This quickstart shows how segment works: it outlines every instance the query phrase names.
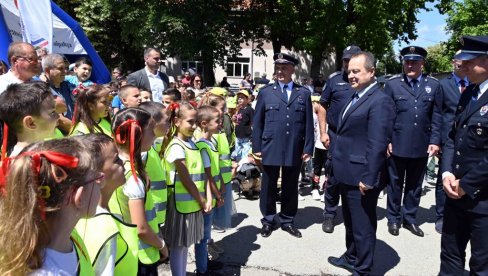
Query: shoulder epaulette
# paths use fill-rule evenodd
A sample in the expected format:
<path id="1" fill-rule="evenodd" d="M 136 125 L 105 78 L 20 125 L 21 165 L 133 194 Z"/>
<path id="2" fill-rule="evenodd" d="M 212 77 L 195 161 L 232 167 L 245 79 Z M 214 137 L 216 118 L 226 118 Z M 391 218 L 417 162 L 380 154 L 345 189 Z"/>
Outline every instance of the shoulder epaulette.
<path id="1" fill-rule="evenodd" d="M 436 81 L 440 81 L 438 79 L 432 76 L 429 75 L 425 77 L 431 79 L 432 79 Z"/>
<path id="2" fill-rule="evenodd" d="M 402 74 L 396 74 L 398 75 L 394 75 L 387 80 L 390 80 L 402 77 Z"/>
<path id="3" fill-rule="evenodd" d="M 328 79 L 330 79 L 338 75 L 343 73 L 343 71 L 337 71 L 335 72 L 330 75 L 329 75 Z"/>

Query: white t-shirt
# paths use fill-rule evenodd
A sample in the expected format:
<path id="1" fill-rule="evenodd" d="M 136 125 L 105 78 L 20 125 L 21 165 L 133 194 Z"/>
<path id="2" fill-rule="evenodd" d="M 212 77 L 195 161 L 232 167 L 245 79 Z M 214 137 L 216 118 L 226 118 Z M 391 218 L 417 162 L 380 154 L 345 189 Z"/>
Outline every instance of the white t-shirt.
<path id="1" fill-rule="evenodd" d="M 2 75 L 0 75 L 0 94 L 2 94 L 6 89 L 8 85 L 15 83 L 20 83 L 24 82 L 22 81 L 15 76 L 11 70 L 9 70 L 6 74 Z"/>
<path id="2" fill-rule="evenodd" d="M 169 165 L 168 171 L 169 171 L 171 180 L 172 179 L 174 179 L 176 172 L 175 166 L 174 165 L 174 161 L 184 159 L 186 158 L 185 150 L 182 147 L 177 145 L 174 145 L 169 148 L 169 152 L 166 156 L 166 160 L 168 161 Z M 205 151 L 201 151 L 202 160 L 204 165 L 204 168 L 209 168 L 210 166 L 210 159 L 208 153 Z M 182 142 L 189 148 L 193 149 L 198 150 L 198 149 L 195 143 L 190 139 L 187 141 L 179 140 Z M 175 139 L 179 139 L 177 138 L 172 138 Z"/>
<path id="3" fill-rule="evenodd" d="M 52 249 L 46 248 L 44 254 L 45 257 L 44 262 L 41 268 L 32 272 L 31 275 L 56 276 L 60 275 L 63 276 L 68 276 L 76 275 L 77 270 L 78 266 L 78 260 L 75 248 L 73 244 L 72 251 L 68 253 L 64 253 L 56 251 Z"/>
<path id="4" fill-rule="evenodd" d="M 325 148 L 323 144 L 320 139 L 320 131 L 317 113 L 313 112 L 313 113 L 314 133 L 315 144 L 315 148 L 324 149 L 325 151 Z"/>
<path id="5" fill-rule="evenodd" d="M 150 85 L 153 98 L 154 101 L 157 102 L 162 103 L 162 98 L 163 92 L 166 88 L 164 82 L 161 78 L 160 76 L 160 72 L 158 71 L 156 75 L 155 75 L 150 72 L 149 72 L 146 67 L 146 73 L 148 77 Z"/>

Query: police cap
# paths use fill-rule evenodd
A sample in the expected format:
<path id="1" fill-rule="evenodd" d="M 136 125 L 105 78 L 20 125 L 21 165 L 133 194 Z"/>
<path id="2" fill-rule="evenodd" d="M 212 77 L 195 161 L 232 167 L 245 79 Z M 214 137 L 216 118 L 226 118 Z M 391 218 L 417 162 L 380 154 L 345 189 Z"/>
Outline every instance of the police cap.
<path id="1" fill-rule="evenodd" d="M 463 36 L 460 41 L 462 45 L 460 53 L 456 53 L 454 58 L 460 60 L 470 60 L 478 57 L 482 55 L 488 55 L 488 36 Z"/>
<path id="2" fill-rule="evenodd" d="M 343 55 L 342 57 L 343 61 L 345 59 L 349 60 L 352 56 L 353 55 L 359 53 L 361 50 L 361 48 L 357 46 L 353 45 L 349 45 L 351 46 L 347 46 L 343 51 Z"/>
<path id="3" fill-rule="evenodd" d="M 407 46 L 400 51 L 400 53 L 403 58 L 403 60 L 423 60 L 425 59 L 427 55 L 427 51 L 423 48 L 418 46 Z"/>
<path id="4" fill-rule="evenodd" d="M 289 64 L 296 65 L 298 64 L 298 60 L 292 56 L 288 54 L 284 53 L 275 53 L 273 57 L 274 63 L 277 64 Z"/>

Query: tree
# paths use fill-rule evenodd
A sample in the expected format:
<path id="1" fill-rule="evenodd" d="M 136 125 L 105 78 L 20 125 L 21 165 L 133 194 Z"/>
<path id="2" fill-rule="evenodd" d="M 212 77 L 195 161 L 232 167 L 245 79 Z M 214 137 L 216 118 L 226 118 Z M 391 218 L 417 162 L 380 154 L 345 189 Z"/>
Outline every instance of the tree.
<path id="1" fill-rule="evenodd" d="M 447 47 L 443 44 L 437 44 L 426 49 L 428 53 L 426 60 L 425 67 L 425 71 L 428 73 L 440 73 L 447 72 L 451 71 L 452 67 L 451 63 L 451 59 L 447 53 Z"/>

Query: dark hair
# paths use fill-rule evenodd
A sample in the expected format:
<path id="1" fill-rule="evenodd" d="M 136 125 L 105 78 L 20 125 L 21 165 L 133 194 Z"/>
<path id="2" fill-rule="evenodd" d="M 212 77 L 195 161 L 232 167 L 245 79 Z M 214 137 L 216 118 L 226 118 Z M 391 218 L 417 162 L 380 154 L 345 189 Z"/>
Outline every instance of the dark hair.
<path id="1" fill-rule="evenodd" d="M 94 133 L 96 128 L 99 132 L 103 132 L 100 126 L 94 121 L 90 115 L 89 104 L 95 104 L 98 99 L 109 94 L 109 90 L 102 85 L 95 84 L 85 89 L 79 89 L 80 91 L 77 96 L 76 107 L 73 116 L 73 126 L 70 134 L 79 122 L 83 122 L 87 127 L 90 133 Z M 108 116 L 106 118 L 110 123 L 110 117 Z"/>
<path id="2" fill-rule="evenodd" d="M 146 111 L 151 115 L 152 119 L 156 122 L 160 122 L 163 118 L 162 112 L 165 110 L 164 107 L 163 103 L 148 101 L 148 102 L 144 102 L 140 104 L 139 108 L 140 108 Z"/>
<path id="3" fill-rule="evenodd" d="M 144 52 L 144 58 L 148 56 L 150 52 L 155 51 L 159 53 L 160 55 L 161 53 L 161 51 L 157 48 L 149 47 L 145 49 Z"/>
<path id="4" fill-rule="evenodd" d="M 103 133 L 90 133 L 88 134 L 79 135 L 75 136 L 69 138 L 71 138 L 78 141 L 84 145 L 89 151 L 93 159 L 94 164 L 96 169 L 102 170 L 103 165 L 104 161 L 104 157 L 101 153 L 104 148 L 109 144 L 114 142 L 112 138 Z"/>
<path id="5" fill-rule="evenodd" d="M 17 142 L 17 134 L 22 130 L 22 119 L 26 116 L 40 116 L 43 107 L 42 104 L 45 99 L 52 96 L 51 91 L 48 84 L 43 82 L 38 81 L 36 82 L 14 84 L 10 84 L 4 92 L 0 96 L 0 120 L 2 123 L 2 139 L 4 134 L 3 123 L 7 125 L 9 129 L 7 140 L 7 153 L 10 153 Z"/>
<path id="6" fill-rule="evenodd" d="M 376 60 L 374 56 L 371 52 L 363 51 L 359 51 L 361 52 L 356 53 L 351 56 L 351 59 L 354 58 L 361 56 L 364 56 L 365 60 L 364 67 L 369 70 L 373 69 L 375 68 Z"/>
<path id="7" fill-rule="evenodd" d="M 168 95 L 172 97 L 172 101 L 177 102 L 182 100 L 181 92 L 178 89 L 174 88 L 168 88 L 170 89 L 166 89 L 163 93 L 163 95 Z"/>
<path id="8" fill-rule="evenodd" d="M 128 108 L 119 111 L 113 118 L 112 129 L 116 144 L 120 147 L 128 150 L 131 164 L 132 175 L 136 179 L 138 174 L 146 186 L 150 184 L 147 180 L 147 176 L 141 156 L 141 145 L 143 136 L 144 128 L 148 127 L 151 120 L 151 114 L 143 109 L 137 108 Z M 136 121 L 133 123 L 125 123 L 130 120 Z M 133 133 L 134 141 L 130 141 Z"/>
<path id="9" fill-rule="evenodd" d="M 186 90 L 187 98 L 190 102 L 190 100 L 195 100 L 195 92 L 193 90 L 189 89 Z"/>
<path id="10" fill-rule="evenodd" d="M 75 62 L 75 67 L 78 67 L 84 64 L 86 64 L 92 67 L 93 67 L 93 64 L 91 60 L 85 57 L 82 57 L 78 58 Z"/>

